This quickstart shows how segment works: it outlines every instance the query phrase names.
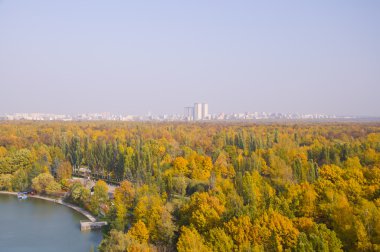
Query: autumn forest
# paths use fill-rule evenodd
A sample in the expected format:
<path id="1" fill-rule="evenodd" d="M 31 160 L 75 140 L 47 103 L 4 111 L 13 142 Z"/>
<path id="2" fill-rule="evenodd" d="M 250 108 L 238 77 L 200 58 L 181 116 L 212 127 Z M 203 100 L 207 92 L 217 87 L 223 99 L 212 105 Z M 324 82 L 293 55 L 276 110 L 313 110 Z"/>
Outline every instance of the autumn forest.
<path id="1" fill-rule="evenodd" d="M 110 224 L 103 230 L 104 238 L 99 247 L 100 251 L 303 251 L 380 251 L 380 123 L 271 123 L 265 124 L 243 123 L 209 123 L 65 122 L 2 122 L 0 126 L 0 191 L 16 191 L 34 190 L 40 194 L 55 197 L 65 195 L 67 201 L 81 206 Z M 90 171 L 87 175 L 97 182 L 92 189 L 72 180 L 72 176 L 81 176 L 80 169 Z M 117 186 L 110 198 L 107 184 Z"/>

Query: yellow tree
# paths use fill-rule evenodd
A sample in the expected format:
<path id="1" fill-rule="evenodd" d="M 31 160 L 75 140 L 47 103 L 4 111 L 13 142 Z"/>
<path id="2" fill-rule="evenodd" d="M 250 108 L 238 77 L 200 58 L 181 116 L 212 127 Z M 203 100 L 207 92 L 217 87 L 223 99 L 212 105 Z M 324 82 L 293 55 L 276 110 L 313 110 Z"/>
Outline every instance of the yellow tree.
<path id="1" fill-rule="evenodd" d="M 235 176 L 235 170 L 234 170 L 232 165 L 228 163 L 227 156 L 225 152 L 223 150 L 219 155 L 215 162 L 214 166 L 214 170 L 217 176 L 221 176 L 225 178 L 231 178 Z"/>
<path id="2" fill-rule="evenodd" d="M 175 173 L 180 174 L 187 175 L 189 173 L 188 168 L 188 162 L 185 158 L 181 157 L 178 157 L 174 159 L 173 164 L 172 163 Z"/>
<path id="3" fill-rule="evenodd" d="M 95 185 L 94 188 L 94 192 L 91 198 L 90 203 L 90 207 L 92 212 L 96 215 L 98 215 L 100 212 L 101 207 L 104 207 L 106 203 L 107 203 L 109 199 L 108 192 L 108 188 L 107 184 L 103 181 L 102 180 L 98 180 Z"/>
<path id="4" fill-rule="evenodd" d="M 56 182 L 55 182 L 54 178 L 51 174 L 47 173 L 43 173 L 39 175 L 32 180 L 32 188 L 38 192 L 36 193 L 42 193 L 53 194 L 59 192 L 61 188 L 59 184 Z"/>
<path id="5" fill-rule="evenodd" d="M 203 192 L 201 193 L 197 192 L 191 196 L 189 203 L 183 206 L 181 210 L 183 220 L 195 226 L 195 228 L 201 232 L 205 232 L 211 228 L 216 226 L 220 223 L 221 216 L 225 210 L 224 206 L 217 197 L 211 195 L 207 192 Z"/>
<path id="6" fill-rule="evenodd" d="M 149 232 L 145 224 L 145 223 L 140 220 L 136 222 L 128 232 L 127 235 L 133 238 L 141 243 L 147 243 L 149 239 Z"/>
<path id="7" fill-rule="evenodd" d="M 65 179 L 70 179 L 72 175 L 72 167 L 70 163 L 71 162 L 66 161 L 61 163 L 60 163 L 57 169 L 56 174 L 57 172 L 57 177 L 59 181 Z"/>
<path id="8" fill-rule="evenodd" d="M 120 186 L 115 189 L 114 198 L 114 202 L 116 213 L 116 218 L 115 222 L 116 228 L 120 230 L 124 230 L 125 223 L 127 216 L 127 211 L 132 207 L 135 195 L 135 191 L 132 184 L 128 181 L 124 181 L 120 183 Z"/>
<path id="9" fill-rule="evenodd" d="M 233 251 L 234 245 L 234 243 L 231 237 L 221 228 L 214 228 L 209 231 L 207 235 L 208 239 L 207 240 L 207 245 L 213 250 L 211 251 L 226 252 Z"/>
<path id="10" fill-rule="evenodd" d="M 247 216 L 241 216 L 239 217 L 235 217 L 233 218 L 228 222 L 224 224 L 227 233 L 231 236 L 234 241 L 236 245 L 236 249 L 239 250 L 245 247 L 249 246 L 250 243 L 252 239 L 252 235 L 253 227 L 250 218 Z"/>
<path id="11" fill-rule="evenodd" d="M 314 189 L 313 185 L 307 183 L 297 184 L 291 185 L 287 187 L 286 198 L 289 206 L 295 214 L 296 216 L 301 217 L 301 216 L 310 217 L 314 215 L 316 211 L 316 204 L 317 194 Z"/>
<path id="12" fill-rule="evenodd" d="M 204 240 L 200 234 L 194 228 L 190 227 L 191 228 L 184 226 L 181 229 L 181 233 L 177 243 L 177 250 L 180 252 L 195 252 L 193 251 L 202 252 L 212 251 L 205 245 Z"/>
<path id="13" fill-rule="evenodd" d="M 253 240 L 255 244 L 263 244 L 266 250 L 273 250 L 282 251 L 294 248 L 296 245 L 299 233 L 298 229 L 294 227 L 292 221 L 286 217 L 270 209 L 269 213 L 264 213 L 262 217 L 257 220 L 254 225 L 253 232 Z"/>
<path id="14" fill-rule="evenodd" d="M 149 231 L 151 241 L 158 243 L 168 243 L 174 234 L 174 225 L 172 221 L 171 215 L 167 207 L 163 203 L 162 198 L 158 195 L 144 195 L 139 198 L 135 208 L 133 214 L 136 220 L 140 220 L 144 222 L 146 226 Z"/>
<path id="15" fill-rule="evenodd" d="M 206 180 L 210 177 L 210 173 L 213 168 L 213 165 L 210 157 L 195 154 L 191 156 L 190 165 L 189 164 L 191 171 L 191 176 L 193 179 Z"/>

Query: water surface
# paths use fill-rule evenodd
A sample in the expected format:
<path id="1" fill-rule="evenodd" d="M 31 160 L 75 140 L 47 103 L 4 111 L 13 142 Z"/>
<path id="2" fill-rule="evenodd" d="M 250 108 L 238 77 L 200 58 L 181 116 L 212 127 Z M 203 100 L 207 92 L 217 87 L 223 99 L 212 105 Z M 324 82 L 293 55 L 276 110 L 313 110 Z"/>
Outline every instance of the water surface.
<path id="1" fill-rule="evenodd" d="M 16 196 L 12 195 L 0 195 L 0 251 L 13 252 L 89 252 L 92 245 L 95 249 L 99 244 L 102 238 L 101 231 L 80 232 L 79 220 L 87 220 L 83 215 L 67 207 L 57 204 L 39 199 L 29 198 L 25 200 L 18 200 Z"/>

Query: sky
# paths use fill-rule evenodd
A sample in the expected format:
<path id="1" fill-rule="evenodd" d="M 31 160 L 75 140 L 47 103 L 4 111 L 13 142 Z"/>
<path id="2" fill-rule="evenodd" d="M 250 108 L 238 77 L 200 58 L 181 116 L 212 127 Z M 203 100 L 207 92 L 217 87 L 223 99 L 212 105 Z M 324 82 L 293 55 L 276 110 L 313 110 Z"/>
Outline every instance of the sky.
<path id="1" fill-rule="evenodd" d="M 40 0 L 0 0 L 0 114 L 20 112 L 71 113 L 107 112 L 126 114 L 164 114 L 183 113 L 183 107 L 191 105 L 195 102 L 208 102 L 210 113 L 259 111 L 274 112 L 322 113 L 327 114 L 380 116 L 380 1 L 356 0 L 280 1 L 264 0 L 230 1 L 216 0 L 170 1 L 166 0 L 126 1 L 68 0 L 62 1 Z"/>

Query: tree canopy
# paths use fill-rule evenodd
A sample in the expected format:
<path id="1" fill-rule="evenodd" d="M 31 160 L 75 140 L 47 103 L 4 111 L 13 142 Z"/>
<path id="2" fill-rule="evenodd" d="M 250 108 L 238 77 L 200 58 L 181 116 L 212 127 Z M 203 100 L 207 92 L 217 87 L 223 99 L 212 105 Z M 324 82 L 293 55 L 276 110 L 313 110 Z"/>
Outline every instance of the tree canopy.
<path id="1" fill-rule="evenodd" d="M 68 191 L 68 200 L 85 208 L 107 220 L 110 224 L 100 248 L 101 251 L 341 251 L 380 251 L 380 125 L 375 123 L 302 123 L 286 124 L 272 123 L 264 124 L 242 123 L 152 123 L 74 122 L 66 123 L 50 122 L 6 122 L 0 124 L 0 190 L 17 191 L 33 188 L 39 193 L 52 194 L 62 190 Z M 80 175 L 84 169 L 85 175 L 96 181 L 92 194 L 88 185 L 71 180 L 72 175 Z M 107 183 L 116 185 L 113 198 L 109 198 L 109 187 Z"/>

